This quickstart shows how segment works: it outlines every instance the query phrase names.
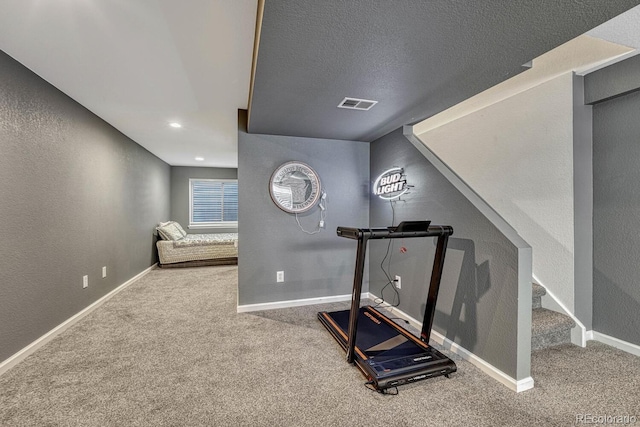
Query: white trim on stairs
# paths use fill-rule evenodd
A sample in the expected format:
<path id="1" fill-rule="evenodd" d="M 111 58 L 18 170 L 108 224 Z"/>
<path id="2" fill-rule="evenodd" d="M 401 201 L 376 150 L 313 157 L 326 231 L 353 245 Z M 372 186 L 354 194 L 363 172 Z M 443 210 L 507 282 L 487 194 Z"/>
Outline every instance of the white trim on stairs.
<path id="1" fill-rule="evenodd" d="M 157 264 L 154 264 L 141 272 L 96 301 L 31 343 L 8 358 L 0 363 L 0 376 L 21 362 L 29 356 L 49 342 L 54 338 L 75 324 L 111 298 L 151 271 L 156 268 Z"/>
<path id="2" fill-rule="evenodd" d="M 640 346 L 635 344 L 624 341 L 617 338 L 600 333 L 596 331 L 591 330 L 586 332 L 586 339 L 600 342 L 606 344 L 624 351 L 628 353 L 640 356 Z"/>
<path id="3" fill-rule="evenodd" d="M 556 304 L 563 310 L 564 314 L 570 317 L 575 322 L 579 329 L 579 333 L 578 342 L 574 342 L 574 335 L 572 332 L 572 344 L 578 345 L 582 347 L 586 347 L 586 342 L 589 338 L 587 336 L 587 332 L 586 328 L 582 322 L 571 312 L 569 310 L 551 291 L 549 291 L 547 287 L 542 284 L 540 280 L 533 275 L 533 280 L 545 289 L 546 293 L 553 301 Z"/>

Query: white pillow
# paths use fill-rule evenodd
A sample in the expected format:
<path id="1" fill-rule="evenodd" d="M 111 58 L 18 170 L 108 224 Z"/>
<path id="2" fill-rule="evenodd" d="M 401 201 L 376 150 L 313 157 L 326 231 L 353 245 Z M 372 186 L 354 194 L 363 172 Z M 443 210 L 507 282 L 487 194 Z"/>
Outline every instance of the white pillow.
<path id="1" fill-rule="evenodd" d="M 171 222 L 176 226 L 176 227 L 178 230 L 182 235 L 182 237 L 186 237 L 187 233 L 186 232 L 181 226 L 180 224 L 174 221 Z"/>
<path id="2" fill-rule="evenodd" d="M 164 225 L 156 227 L 159 235 L 163 240 L 181 240 L 184 236 L 180 230 L 175 224 L 174 222 L 170 221 Z"/>

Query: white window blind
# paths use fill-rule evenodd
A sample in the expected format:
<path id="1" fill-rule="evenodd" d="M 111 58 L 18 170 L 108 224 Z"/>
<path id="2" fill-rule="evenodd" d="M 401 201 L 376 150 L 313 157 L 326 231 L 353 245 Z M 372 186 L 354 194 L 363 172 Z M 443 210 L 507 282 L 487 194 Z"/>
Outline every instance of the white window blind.
<path id="1" fill-rule="evenodd" d="M 190 226 L 225 226 L 237 224 L 238 218 L 238 185 L 236 180 L 210 180 L 190 179 Z"/>

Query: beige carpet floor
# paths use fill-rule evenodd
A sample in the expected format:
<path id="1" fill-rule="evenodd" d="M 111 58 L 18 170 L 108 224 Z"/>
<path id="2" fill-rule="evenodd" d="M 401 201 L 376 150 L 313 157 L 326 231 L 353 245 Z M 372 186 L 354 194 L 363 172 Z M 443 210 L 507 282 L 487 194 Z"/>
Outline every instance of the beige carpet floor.
<path id="1" fill-rule="evenodd" d="M 224 266 L 161 270 L 154 270 L 120 293 L 0 378 L 0 426 L 417 426 L 574 426 L 581 416 L 640 417 L 640 359 L 600 343 L 590 343 L 585 349 L 567 345 L 534 353 L 531 366 L 536 388 L 516 394 L 457 357 L 458 371 L 449 379 L 439 377 L 400 388 L 398 396 L 381 395 L 366 389 L 360 371 L 344 362 L 344 353 L 316 319 L 317 310 L 344 308 L 345 304 L 311 306 L 243 314 L 236 313 L 237 266 Z"/>

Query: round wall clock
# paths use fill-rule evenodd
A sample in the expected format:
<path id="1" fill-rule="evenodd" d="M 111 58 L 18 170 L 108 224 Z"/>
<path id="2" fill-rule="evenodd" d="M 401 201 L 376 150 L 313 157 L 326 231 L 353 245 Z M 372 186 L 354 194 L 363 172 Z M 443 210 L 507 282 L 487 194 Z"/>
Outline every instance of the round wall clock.
<path id="1" fill-rule="evenodd" d="M 283 164 L 276 169 L 271 176 L 269 186 L 270 195 L 276 206 L 288 213 L 301 213 L 309 210 L 316 205 L 320 198 L 321 192 L 321 185 L 320 180 L 316 172 L 308 165 L 304 163 L 296 161 L 292 161 Z"/>

